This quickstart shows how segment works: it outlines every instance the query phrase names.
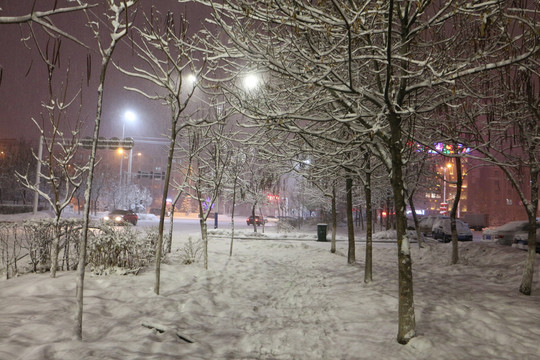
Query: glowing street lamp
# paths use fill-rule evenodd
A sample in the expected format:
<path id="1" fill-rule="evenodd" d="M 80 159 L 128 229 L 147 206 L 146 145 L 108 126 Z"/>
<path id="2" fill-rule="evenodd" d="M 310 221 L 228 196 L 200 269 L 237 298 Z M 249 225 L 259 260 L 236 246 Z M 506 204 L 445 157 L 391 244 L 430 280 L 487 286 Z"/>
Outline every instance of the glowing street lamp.
<path id="1" fill-rule="evenodd" d="M 124 114 L 124 126 L 125 128 L 125 124 L 126 120 L 130 122 L 132 122 L 136 120 L 136 115 L 133 111 L 129 110 L 127 110 Z"/>
<path id="2" fill-rule="evenodd" d="M 259 79 L 257 75 L 253 74 L 248 74 L 243 80 L 243 84 L 245 89 L 248 90 L 252 90 L 256 88 L 259 84 Z"/>
<path id="3" fill-rule="evenodd" d="M 196 75 L 192 74 L 189 74 L 187 77 L 187 79 L 188 83 L 192 85 L 192 86 L 196 85 L 197 81 L 197 79 Z"/>

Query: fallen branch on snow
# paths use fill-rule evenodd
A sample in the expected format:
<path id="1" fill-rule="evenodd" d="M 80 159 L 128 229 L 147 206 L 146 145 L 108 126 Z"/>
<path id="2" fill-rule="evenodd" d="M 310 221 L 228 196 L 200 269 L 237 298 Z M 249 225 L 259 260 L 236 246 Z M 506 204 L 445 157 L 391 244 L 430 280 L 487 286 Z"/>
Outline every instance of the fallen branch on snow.
<path id="1" fill-rule="evenodd" d="M 161 327 L 156 325 L 152 325 L 147 323 L 142 322 L 144 323 L 140 324 L 144 327 L 155 330 L 160 333 L 164 333 L 168 330 L 164 327 Z M 177 332 L 175 333 L 178 338 L 188 343 L 193 343 L 195 342 L 186 337 Z"/>

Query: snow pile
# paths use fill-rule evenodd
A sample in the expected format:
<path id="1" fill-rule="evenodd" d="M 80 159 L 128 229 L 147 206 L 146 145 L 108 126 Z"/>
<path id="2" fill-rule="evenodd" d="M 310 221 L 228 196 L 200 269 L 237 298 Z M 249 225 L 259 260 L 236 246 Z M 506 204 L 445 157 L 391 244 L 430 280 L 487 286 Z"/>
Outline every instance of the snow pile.
<path id="1" fill-rule="evenodd" d="M 347 243 L 339 240 L 336 254 L 330 253 L 330 242 L 287 240 L 235 240 L 233 256 L 229 257 L 230 241 L 223 237 L 211 238 L 209 245 L 209 270 L 204 270 L 201 263 L 181 265 L 181 249 L 187 241 L 189 234 L 175 234 L 174 251 L 162 267 L 160 296 L 153 294 L 154 273 L 152 266 L 137 275 L 86 276 L 84 342 L 72 339 L 75 289 L 75 272 L 61 272 L 56 280 L 49 278 L 49 274 L 32 274 L 0 282 L 0 359 L 290 359 L 538 359 L 540 355 L 540 282 L 535 280 L 533 296 L 522 296 L 517 290 L 526 253 L 512 248 L 482 243 L 460 243 L 461 263 L 450 265 L 451 245 L 432 242 L 425 248 L 412 247 L 415 288 L 415 305 L 418 336 L 405 345 L 397 344 L 397 262 L 395 242 L 374 245 L 374 283 L 363 284 L 364 243 L 357 244 L 357 265 L 347 265 Z M 536 274 L 540 270 L 537 260 Z"/>
<path id="2" fill-rule="evenodd" d="M 396 243 L 397 239 L 397 231 L 395 230 L 385 230 L 383 231 L 375 232 L 372 237 L 373 241 L 383 241 L 392 242 Z M 416 240 L 417 239 L 416 232 L 413 230 L 407 230 L 407 234 L 408 238 L 412 240 Z M 365 236 L 363 236 L 362 239 L 365 240 Z"/>

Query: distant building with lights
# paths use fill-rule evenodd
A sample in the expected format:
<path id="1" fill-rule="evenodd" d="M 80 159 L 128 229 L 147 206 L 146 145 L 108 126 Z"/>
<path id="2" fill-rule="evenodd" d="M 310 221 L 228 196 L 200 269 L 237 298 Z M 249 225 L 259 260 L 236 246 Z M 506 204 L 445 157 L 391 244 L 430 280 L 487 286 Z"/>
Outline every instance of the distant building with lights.
<path id="1" fill-rule="evenodd" d="M 466 219 L 470 214 L 487 214 L 488 226 L 497 226 L 510 221 L 527 219 L 527 215 L 519 196 L 504 172 L 496 166 L 488 166 L 477 160 L 462 158 L 463 185 L 459 203 L 457 217 Z M 449 215 L 456 195 L 456 176 L 455 163 L 450 159 L 441 157 L 440 162 L 433 165 L 433 171 L 436 175 L 431 183 L 425 185 L 425 190 L 419 193 L 414 201 L 417 209 L 423 211 L 423 215 Z M 522 190 L 526 194 L 530 194 L 529 178 L 525 173 L 522 180 Z"/>

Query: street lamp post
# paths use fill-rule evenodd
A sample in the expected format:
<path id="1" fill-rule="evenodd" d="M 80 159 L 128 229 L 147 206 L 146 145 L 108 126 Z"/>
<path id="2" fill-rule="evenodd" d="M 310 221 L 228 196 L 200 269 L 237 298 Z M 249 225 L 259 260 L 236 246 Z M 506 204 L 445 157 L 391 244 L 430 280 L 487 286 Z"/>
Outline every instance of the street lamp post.
<path id="1" fill-rule="evenodd" d="M 121 156 L 120 163 L 120 175 L 119 182 L 120 198 L 123 206 L 125 201 L 124 197 L 123 184 L 123 167 L 124 153 L 123 149 L 118 149 Z M 136 117 L 135 113 L 131 111 L 126 111 L 124 114 L 122 129 L 122 140 L 126 139 L 125 138 L 125 133 L 126 121 L 133 122 Z M 132 160 L 132 149 L 130 149 L 130 152 L 128 166 L 128 173 L 129 179 L 131 182 Z"/>
<path id="2" fill-rule="evenodd" d="M 445 204 L 447 204 L 446 196 L 447 180 L 447 175 L 446 177 L 447 172 L 447 168 L 451 168 L 452 164 L 449 163 L 442 167 L 443 171 L 443 197 L 442 202 Z"/>
<path id="3" fill-rule="evenodd" d="M 447 170 L 446 166 L 444 167 L 443 168 L 443 202 L 446 203 L 446 174 Z"/>

